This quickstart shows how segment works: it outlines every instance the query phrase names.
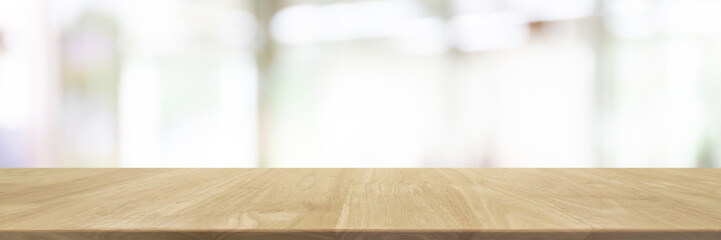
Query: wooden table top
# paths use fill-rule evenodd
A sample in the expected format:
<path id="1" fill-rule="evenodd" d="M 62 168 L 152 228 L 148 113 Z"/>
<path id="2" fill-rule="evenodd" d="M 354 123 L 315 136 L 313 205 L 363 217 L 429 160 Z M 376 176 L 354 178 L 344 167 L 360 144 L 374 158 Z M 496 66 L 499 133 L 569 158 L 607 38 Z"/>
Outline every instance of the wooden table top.
<path id="1" fill-rule="evenodd" d="M 500 239 L 721 239 L 721 169 L 0 169 L 0 239 L 63 239 L 155 240 L 256 239 L 346 240 L 367 239 L 421 239 L 425 240 Z"/>

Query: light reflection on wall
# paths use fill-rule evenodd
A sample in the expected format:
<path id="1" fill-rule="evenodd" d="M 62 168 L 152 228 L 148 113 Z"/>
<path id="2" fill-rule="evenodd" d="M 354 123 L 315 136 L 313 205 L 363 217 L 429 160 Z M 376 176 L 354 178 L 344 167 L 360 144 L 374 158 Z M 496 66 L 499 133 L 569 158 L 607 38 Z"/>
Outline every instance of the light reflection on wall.
<path id="1" fill-rule="evenodd" d="M 167 0 L 154 2 L 150 5 L 145 1 L 127 1 L 118 5 L 118 17 L 126 33 L 124 55 L 125 60 L 120 91 L 120 131 L 121 167 L 257 167 L 257 104 L 255 62 L 248 48 L 252 42 L 256 24 L 251 14 L 239 7 L 243 6 L 229 1 L 188 2 Z"/>

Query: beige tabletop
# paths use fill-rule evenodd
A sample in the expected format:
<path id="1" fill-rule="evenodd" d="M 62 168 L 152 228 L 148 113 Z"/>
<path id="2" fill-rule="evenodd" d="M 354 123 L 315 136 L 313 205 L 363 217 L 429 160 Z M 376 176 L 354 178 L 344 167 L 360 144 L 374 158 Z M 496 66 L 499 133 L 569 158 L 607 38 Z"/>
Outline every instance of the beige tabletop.
<path id="1" fill-rule="evenodd" d="M 567 239 L 721 239 L 721 169 L 0 169 L 0 239 L 42 240 L 67 239 L 151 240 L 252 239 L 346 239 L 424 239 Z"/>

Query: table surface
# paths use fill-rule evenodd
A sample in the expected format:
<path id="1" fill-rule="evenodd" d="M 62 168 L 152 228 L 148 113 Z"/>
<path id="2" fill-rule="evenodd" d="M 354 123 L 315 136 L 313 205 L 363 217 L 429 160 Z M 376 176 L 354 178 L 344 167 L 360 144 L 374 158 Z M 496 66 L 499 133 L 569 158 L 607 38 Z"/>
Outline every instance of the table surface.
<path id="1" fill-rule="evenodd" d="M 0 169 L 0 239 L 449 239 L 685 239 L 721 239 L 721 169 Z"/>

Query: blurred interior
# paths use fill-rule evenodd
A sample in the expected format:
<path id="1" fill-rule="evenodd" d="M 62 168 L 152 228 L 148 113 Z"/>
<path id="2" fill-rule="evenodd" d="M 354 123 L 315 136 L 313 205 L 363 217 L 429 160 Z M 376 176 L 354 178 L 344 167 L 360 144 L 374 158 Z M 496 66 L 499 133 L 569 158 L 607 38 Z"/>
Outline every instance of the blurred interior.
<path id="1" fill-rule="evenodd" d="M 705 0 L 360 0 L 356 1 L 296 0 L 61 0 L 0 0 L 0 167 L 721 167 L 721 13 L 721 1 Z"/>

